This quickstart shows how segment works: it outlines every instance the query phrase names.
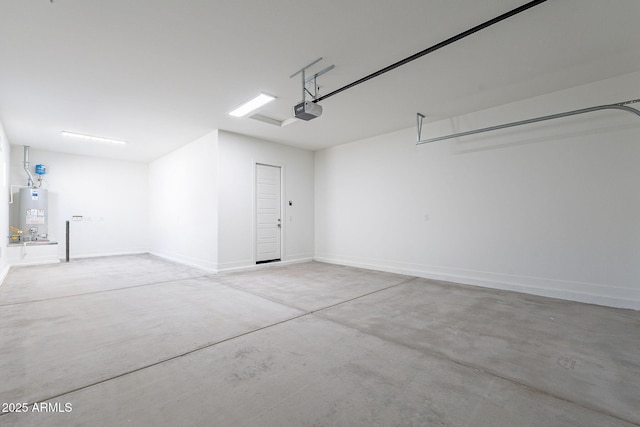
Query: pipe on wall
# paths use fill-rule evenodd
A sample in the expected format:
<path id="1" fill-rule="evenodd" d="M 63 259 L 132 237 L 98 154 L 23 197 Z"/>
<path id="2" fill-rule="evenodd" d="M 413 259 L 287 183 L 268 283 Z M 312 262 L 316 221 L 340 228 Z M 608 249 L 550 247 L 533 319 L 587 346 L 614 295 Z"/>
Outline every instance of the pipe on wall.
<path id="1" fill-rule="evenodd" d="M 30 170 L 29 161 L 29 149 L 30 147 L 25 145 L 24 148 L 24 162 L 23 160 L 24 169 L 26 172 L 28 176 L 28 187 L 36 187 L 37 189 L 36 184 L 34 178 Z"/>
<path id="2" fill-rule="evenodd" d="M 65 252 L 66 258 L 65 257 L 67 264 L 70 260 L 70 221 L 66 220 L 66 248 Z"/>

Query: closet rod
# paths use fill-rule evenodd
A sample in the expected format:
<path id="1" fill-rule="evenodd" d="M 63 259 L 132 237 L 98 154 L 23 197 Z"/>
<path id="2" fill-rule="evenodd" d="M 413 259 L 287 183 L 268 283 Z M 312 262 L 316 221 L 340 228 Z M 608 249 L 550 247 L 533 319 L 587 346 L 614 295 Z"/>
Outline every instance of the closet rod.
<path id="1" fill-rule="evenodd" d="M 421 140 L 422 121 L 425 116 L 417 112 L 417 145 L 476 134 L 491 131 L 517 126 L 555 119 L 581 114 L 608 109 L 613 109 L 625 111 L 636 115 L 640 118 L 640 111 L 634 108 L 626 106 L 627 104 L 638 103 L 640 99 L 633 100 L 614 104 L 602 105 L 550 115 L 524 120 L 484 128 L 448 135 Z"/>

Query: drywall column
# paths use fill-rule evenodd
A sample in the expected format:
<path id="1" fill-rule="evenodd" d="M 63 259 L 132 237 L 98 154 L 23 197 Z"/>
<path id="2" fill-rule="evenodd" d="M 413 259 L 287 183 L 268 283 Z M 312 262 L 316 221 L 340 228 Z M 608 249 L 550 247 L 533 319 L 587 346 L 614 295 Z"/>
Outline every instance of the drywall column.
<path id="1" fill-rule="evenodd" d="M 151 184 L 149 192 L 150 214 L 150 250 L 154 254 L 186 264 L 214 272 L 218 270 L 218 183 L 217 179 L 218 147 L 218 131 L 214 131 L 152 162 L 149 166 L 149 179 Z"/>

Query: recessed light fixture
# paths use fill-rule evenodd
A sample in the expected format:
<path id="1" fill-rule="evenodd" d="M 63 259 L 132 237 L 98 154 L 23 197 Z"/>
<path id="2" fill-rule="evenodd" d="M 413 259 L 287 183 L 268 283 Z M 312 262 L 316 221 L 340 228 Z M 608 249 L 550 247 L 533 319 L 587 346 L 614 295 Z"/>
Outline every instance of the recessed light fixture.
<path id="1" fill-rule="evenodd" d="M 72 132 L 61 131 L 62 135 L 68 137 L 86 140 L 94 142 L 107 143 L 124 145 L 128 142 L 125 141 L 108 138 L 93 136 Z"/>
<path id="2" fill-rule="evenodd" d="M 277 98 L 276 97 L 264 93 L 260 93 L 259 95 L 243 104 L 229 113 L 229 115 L 236 117 L 242 117 L 246 115 L 252 111 L 258 108 Z"/>

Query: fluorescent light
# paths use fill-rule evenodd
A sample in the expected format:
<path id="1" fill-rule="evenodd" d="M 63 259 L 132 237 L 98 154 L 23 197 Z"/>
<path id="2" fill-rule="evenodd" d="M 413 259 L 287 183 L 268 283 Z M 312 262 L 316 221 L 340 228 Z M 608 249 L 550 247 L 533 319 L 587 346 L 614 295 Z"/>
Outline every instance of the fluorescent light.
<path id="1" fill-rule="evenodd" d="M 61 131 L 63 136 L 86 140 L 96 142 L 106 143 L 119 144 L 126 144 L 127 142 L 125 141 L 108 138 L 93 136 L 65 131 Z"/>
<path id="2" fill-rule="evenodd" d="M 241 117 L 246 115 L 252 111 L 258 108 L 275 99 L 275 97 L 264 93 L 260 93 L 259 95 L 230 112 L 229 115 L 236 117 Z"/>

